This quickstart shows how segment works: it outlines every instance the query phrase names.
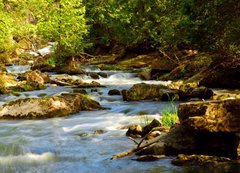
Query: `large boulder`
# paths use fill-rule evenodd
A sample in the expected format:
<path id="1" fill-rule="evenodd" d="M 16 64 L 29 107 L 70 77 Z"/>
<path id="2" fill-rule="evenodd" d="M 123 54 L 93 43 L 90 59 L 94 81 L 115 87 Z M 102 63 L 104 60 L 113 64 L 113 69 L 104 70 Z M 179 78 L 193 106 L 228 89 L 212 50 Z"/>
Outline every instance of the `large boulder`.
<path id="1" fill-rule="evenodd" d="M 240 58 L 226 57 L 222 57 L 215 61 L 210 65 L 208 69 L 205 70 L 199 74 L 199 84 L 207 87 L 218 88 L 240 88 L 240 82 L 239 78 L 240 74 Z"/>
<path id="2" fill-rule="evenodd" d="M 178 115 L 181 123 L 190 128 L 196 130 L 202 130 L 212 132 L 229 132 L 240 133 L 240 99 L 228 99 L 228 100 L 206 101 L 195 102 L 191 103 L 192 102 L 180 104 L 178 111 Z"/>
<path id="3" fill-rule="evenodd" d="M 21 99 L 14 101 L 8 103 L 0 107 L 0 119 L 42 119 L 47 118 L 67 116 L 67 115 L 76 113 L 82 110 L 98 110 L 102 109 L 102 108 L 99 103 L 81 94 L 73 94 L 67 93 L 69 94 L 63 94 L 56 96 L 51 96 L 39 98 L 31 98 Z"/>
<path id="4" fill-rule="evenodd" d="M 176 90 L 172 90 L 162 85 L 151 85 L 143 83 L 138 83 L 140 84 L 136 84 L 128 90 L 123 90 L 122 93 L 124 102 L 125 101 L 131 101 L 150 100 L 170 100 L 175 97 L 176 98 L 178 98 L 178 91 Z"/>
<path id="5" fill-rule="evenodd" d="M 233 159 L 237 159 L 238 155 L 237 151 L 239 140 L 237 136 L 233 133 L 223 133 L 219 132 L 213 133 L 198 131 L 190 129 L 182 125 L 178 125 L 171 129 L 169 133 L 162 135 L 161 139 L 156 143 L 150 146 L 145 148 L 137 153 L 139 155 L 176 155 L 181 153 L 192 154 L 199 154 L 212 155 L 231 158 Z"/>
<path id="6" fill-rule="evenodd" d="M 123 90 L 122 93 L 124 102 L 125 101 L 130 101 L 151 100 L 160 100 L 164 101 L 179 100 L 188 100 L 193 98 L 204 99 L 210 99 L 213 95 L 213 91 L 205 87 L 192 87 L 176 89 L 173 89 L 169 87 L 161 85 L 148 84 L 142 83 L 141 83 L 133 85 L 129 90 Z"/>

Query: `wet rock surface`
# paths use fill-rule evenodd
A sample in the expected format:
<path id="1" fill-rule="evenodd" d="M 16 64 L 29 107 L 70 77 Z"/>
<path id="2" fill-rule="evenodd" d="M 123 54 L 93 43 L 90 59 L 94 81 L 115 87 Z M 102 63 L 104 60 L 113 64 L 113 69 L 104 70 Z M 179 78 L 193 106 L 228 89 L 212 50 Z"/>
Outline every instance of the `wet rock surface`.
<path id="1" fill-rule="evenodd" d="M 99 103 L 81 94 L 62 94 L 58 96 L 51 96 L 39 98 L 31 98 L 21 99 L 14 101 L 8 103 L 0 107 L 0 119 L 40 119 L 66 116 L 71 114 L 76 113 L 82 110 L 98 110 L 102 109 L 102 108 Z"/>
<path id="2" fill-rule="evenodd" d="M 167 86 L 150 84 L 141 83 L 133 85 L 129 90 L 122 90 L 123 100 L 127 101 L 131 101 L 152 100 L 157 100 L 166 101 L 179 100 L 184 101 L 197 98 L 198 99 L 210 99 L 213 95 L 213 91 L 205 87 L 192 87 L 181 89 L 183 88 L 177 89 L 173 89 Z"/>

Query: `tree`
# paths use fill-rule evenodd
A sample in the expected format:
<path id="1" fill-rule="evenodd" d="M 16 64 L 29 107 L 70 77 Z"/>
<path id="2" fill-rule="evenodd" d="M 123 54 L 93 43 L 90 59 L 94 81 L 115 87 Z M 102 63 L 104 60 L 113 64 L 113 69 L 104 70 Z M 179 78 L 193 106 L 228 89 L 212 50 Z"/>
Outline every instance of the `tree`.
<path id="1" fill-rule="evenodd" d="M 56 42 L 57 46 L 56 47 L 56 55 L 60 57 L 70 56 L 74 56 L 83 51 L 83 49 L 89 45 L 85 42 L 84 38 L 88 31 L 88 27 L 85 20 L 85 8 L 82 4 L 82 0 L 66 0 L 62 1 L 55 1 L 49 2 L 46 8 L 45 14 L 39 18 L 38 25 L 37 23 L 38 29 L 38 34 L 42 35 L 46 39 L 49 41 Z"/>

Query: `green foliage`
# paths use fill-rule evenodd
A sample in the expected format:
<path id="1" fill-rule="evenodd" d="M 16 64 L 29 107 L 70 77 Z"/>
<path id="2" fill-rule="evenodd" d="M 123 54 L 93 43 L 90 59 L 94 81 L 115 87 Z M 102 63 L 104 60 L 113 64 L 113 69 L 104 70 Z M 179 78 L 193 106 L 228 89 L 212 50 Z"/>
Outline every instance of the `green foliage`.
<path id="1" fill-rule="evenodd" d="M 169 110 L 168 110 L 162 114 L 162 118 L 161 119 L 164 127 L 165 126 L 170 126 L 174 125 L 177 121 L 178 120 L 178 116 L 176 111 L 173 112 Z"/>
<path id="2" fill-rule="evenodd" d="M 12 30 L 13 22 L 10 17 L 7 13 L 3 11 L 3 6 L 0 1 L 0 53 L 4 52 L 10 49 L 13 45 L 12 35 L 11 34 Z"/>
<path id="3" fill-rule="evenodd" d="M 55 57 L 52 57 L 47 60 L 47 64 L 52 65 L 56 65 L 56 61 Z"/>
<path id="4" fill-rule="evenodd" d="M 93 49 L 99 46 L 104 48 L 116 45 L 121 45 L 126 48 L 137 50 L 147 50 L 151 49 L 167 51 L 172 51 L 182 49 L 199 49 L 205 51 L 217 51 L 227 53 L 234 55 L 240 55 L 240 0 L 182 0 L 182 1 L 168 0 L 70 0 L 0 0 L 0 53 L 15 49 L 22 46 L 23 43 L 28 43 L 28 48 L 32 44 L 37 43 L 39 39 L 43 38 L 46 42 L 51 41 L 56 42 L 56 53 L 58 57 L 65 57 L 76 56 L 87 48 Z"/>
<path id="5" fill-rule="evenodd" d="M 174 104 L 173 102 L 174 100 L 171 101 L 171 106 L 169 107 L 165 107 L 162 111 L 162 115 L 161 120 L 164 126 L 171 126 L 175 124 L 178 120 L 178 117 L 177 108 Z"/>
<path id="6" fill-rule="evenodd" d="M 56 50 L 57 55 L 61 57 L 68 56 L 73 56 L 83 51 L 84 47 L 87 45 L 84 41 L 84 37 L 87 33 L 87 26 L 85 23 L 85 18 L 84 16 L 85 12 L 85 8 L 80 0 L 64 0 L 66 1 L 54 2 L 50 3 L 47 10 L 43 16 L 39 20 L 38 25 L 38 33 L 48 40 L 53 41 L 57 43 Z"/>

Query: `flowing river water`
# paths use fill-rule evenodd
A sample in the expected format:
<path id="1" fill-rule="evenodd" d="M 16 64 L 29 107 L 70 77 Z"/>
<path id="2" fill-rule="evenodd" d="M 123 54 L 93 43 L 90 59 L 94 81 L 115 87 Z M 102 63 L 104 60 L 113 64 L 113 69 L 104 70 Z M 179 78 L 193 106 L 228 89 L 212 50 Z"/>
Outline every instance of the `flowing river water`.
<path id="1" fill-rule="evenodd" d="M 206 172 L 207 168 L 201 171 L 196 171 L 199 169 L 175 167 L 171 163 L 171 158 L 162 159 L 154 162 L 139 162 L 131 160 L 129 157 L 113 161 L 109 159 L 114 155 L 132 148 L 136 145 L 126 137 L 125 134 L 128 126 L 135 123 L 145 124 L 154 118 L 160 118 L 162 111 L 172 107 L 171 103 L 167 102 L 153 102 L 149 101 L 139 102 L 124 102 L 121 96 L 109 96 L 107 92 L 111 89 L 117 89 L 121 90 L 130 88 L 134 84 L 142 81 L 133 73 L 117 71 L 104 71 L 108 74 L 108 78 L 101 78 L 96 81 L 107 87 L 105 88 L 99 88 L 91 93 L 91 89 L 87 89 L 89 96 L 95 100 L 99 101 L 102 106 L 110 109 L 99 111 L 83 111 L 73 115 L 66 117 L 38 120 L 26 120 L 0 121 L 0 173 L 30 172 L 49 173 L 53 172 L 72 173 L 78 172 L 83 173 L 104 173 L 112 172 L 116 173 L 121 172 L 127 173 L 128 172 L 149 172 L 153 173 L 164 172 L 193 172 Z M 0 105 L 16 99 L 30 97 L 39 97 L 42 95 L 52 95 L 66 92 L 70 92 L 74 89 L 68 87 L 52 86 L 48 86 L 45 90 L 26 92 L 17 97 L 12 95 L 4 95 L 0 96 Z M 8 70 L 13 73 L 20 73 L 27 70 L 28 66 L 11 66 Z M 76 79 L 81 78 L 86 82 L 90 82 L 94 80 L 85 75 L 83 76 L 71 76 Z M 163 84 L 167 82 L 155 81 L 146 81 L 146 83 Z M 87 71 L 99 71 L 98 69 L 86 68 Z M 100 130 L 104 133 L 98 134 L 94 133 Z M 177 106 L 179 103 L 173 103 Z"/>

